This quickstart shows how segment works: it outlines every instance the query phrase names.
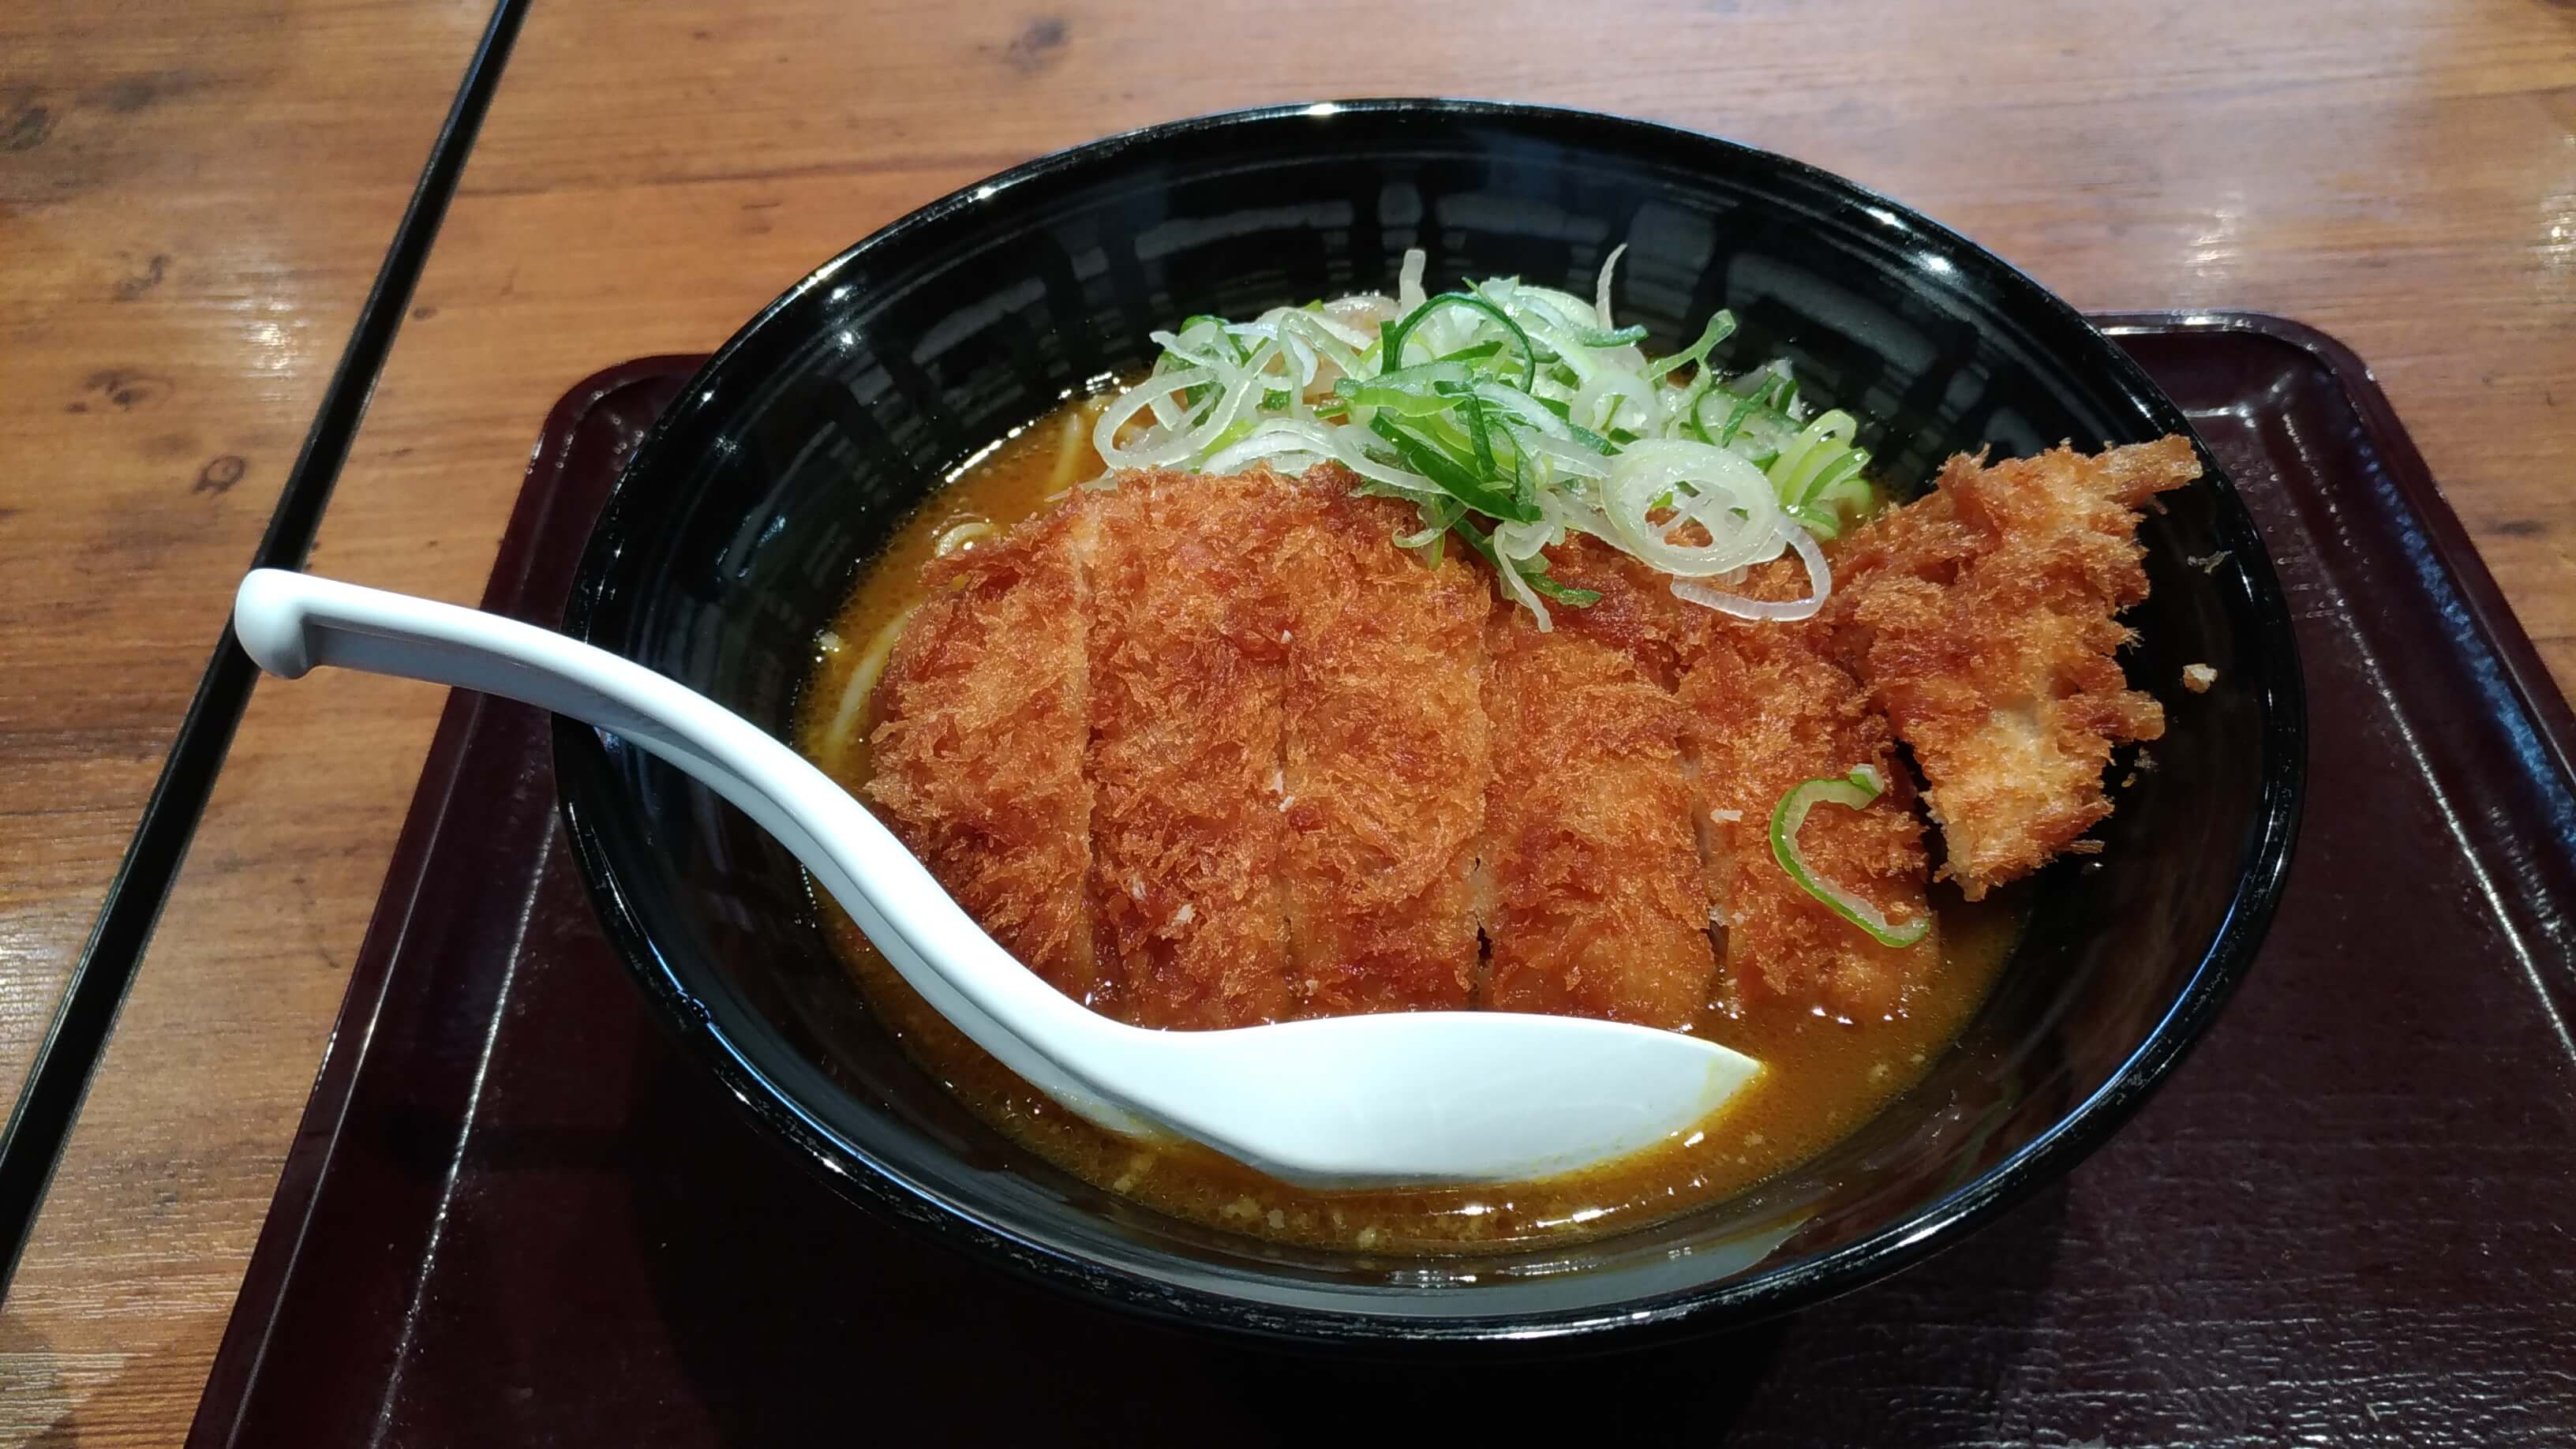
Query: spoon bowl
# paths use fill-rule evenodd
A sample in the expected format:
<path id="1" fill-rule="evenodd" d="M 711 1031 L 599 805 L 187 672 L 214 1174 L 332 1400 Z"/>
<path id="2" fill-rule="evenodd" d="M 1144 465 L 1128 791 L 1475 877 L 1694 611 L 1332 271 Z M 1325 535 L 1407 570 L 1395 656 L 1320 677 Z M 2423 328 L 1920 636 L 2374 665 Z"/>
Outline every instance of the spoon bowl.
<path id="1" fill-rule="evenodd" d="M 1326 1189 L 1527 1181 L 1569 1173 L 1647 1149 L 1702 1122 L 1761 1073 L 1759 1062 L 1709 1041 L 1651 1028 L 1587 1019 L 1490 1012 L 1427 1012 L 1319 1019 L 1222 1031 L 1183 1033 L 1139 1029 L 1098 1015 L 1050 988 L 1003 951 L 872 814 L 816 767 L 757 726 L 662 674 L 556 633 L 479 611 L 280 570 L 257 570 L 243 580 L 234 607 L 237 638 L 264 671 L 293 679 L 322 664 L 441 683 L 521 700 L 624 738 L 705 783 L 786 846 L 924 998 L 994 1058 L 1085 1119 L 1126 1136 L 1188 1138 L 1287 1183 Z"/>

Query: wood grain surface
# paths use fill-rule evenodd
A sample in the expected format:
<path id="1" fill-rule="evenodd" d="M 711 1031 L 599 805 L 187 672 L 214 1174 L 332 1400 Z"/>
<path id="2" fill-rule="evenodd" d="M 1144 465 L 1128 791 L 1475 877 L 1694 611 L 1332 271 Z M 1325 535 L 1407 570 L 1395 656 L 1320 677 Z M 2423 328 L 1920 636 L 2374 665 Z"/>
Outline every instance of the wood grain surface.
<path id="1" fill-rule="evenodd" d="M 0 1078 L 14 1090 L 222 623 L 221 581 L 249 558 L 416 174 L 481 15 L 476 4 L 278 3 L 163 6 L 149 25 L 117 22 L 90 4 L 61 3 L 0 11 L 0 457 L 0 515 L 10 566 L 0 570 L 0 616 L 10 622 L 0 711 L 0 983 Z"/>
<path id="2" fill-rule="evenodd" d="M 566 386 L 611 360 L 710 347 L 802 271 L 886 220 L 994 169 L 1125 126 L 1233 105 L 1331 95 L 1461 93 L 1562 102 L 1667 119 L 1790 153 L 1883 189 L 1980 239 L 2083 307 L 2262 307 L 2322 325 L 2370 359 L 2562 684 L 2576 682 L 2576 498 L 2562 477 L 2576 421 L 2576 10 L 2535 0 L 2088 6 L 1724 3 L 1243 6 L 1080 0 L 1015 7 L 769 0 L 719 6 L 552 0 L 535 8 L 328 516 L 315 570 L 465 602 L 477 597 L 540 419 Z M 478 6 L 191 2 L 140 32 L 66 0 L 0 16 L 0 527 L 7 672 L 0 719 L 0 1071 L 14 1081 L 84 932 L 481 21 Z M 160 1445 L 183 1433 L 327 1035 L 441 699 L 431 689 L 341 676 L 259 691 L 0 1318 L 0 1443 Z"/>
<path id="3" fill-rule="evenodd" d="M 14 1096 L 223 622 L 227 588 L 251 555 L 488 10 L 479 0 L 187 0 L 139 10 L 66 0 L 0 6 L 0 541 L 0 1084 Z M 168 1442 L 183 1428 L 204 1367 L 151 1356 L 191 1316 L 222 1318 L 238 1275 L 238 1234 L 151 1263 L 93 1264 L 72 1312 L 91 1326 L 77 1335 L 54 1330 L 36 1292 L 0 1307 L 0 1444 L 61 1424 L 72 1403 L 110 1383 L 152 1385 L 84 1423 L 122 1426 L 129 1442 Z M 196 1194 L 150 1172 L 144 1207 L 130 1225 L 163 1248 L 171 1213 Z"/>

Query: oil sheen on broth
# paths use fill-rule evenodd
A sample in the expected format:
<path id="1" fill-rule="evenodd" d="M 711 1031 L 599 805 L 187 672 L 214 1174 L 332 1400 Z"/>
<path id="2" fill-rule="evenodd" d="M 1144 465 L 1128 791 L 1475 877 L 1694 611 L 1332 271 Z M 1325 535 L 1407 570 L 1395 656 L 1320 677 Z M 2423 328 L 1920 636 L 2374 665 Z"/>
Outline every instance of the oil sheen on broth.
<path id="1" fill-rule="evenodd" d="M 1853 1024 L 1802 1011 L 1705 1012 L 1694 1030 L 1765 1062 L 1763 1077 L 1684 1142 L 1581 1175 L 1513 1187 L 1323 1194 L 1294 1189 L 1192 1146 L 1135 1143 L 1084 1123 L 1001 1067 L 925 1004 L 839 911 L 824 903 L 830 938 L 874 1009 L 920 1063 L 1009 1138 L 1091 1184 L 1181 1218 L 1283 1242 L 1396 1254 L 1495 1251 L 1629 1230 L 1734 1194 L 1831 1146 L 1920 1079 L 1981 1002 L 2025 919 L 2018 892 L 2004 892 L 1972 907 L 1944 891 L 1939 905 L 1942 964 L 1900 1017 Z M 1076 402 L 1009 437 L 935 494 L 870 564 L 821 642 L 797 723 L 799 749 L 853 792 L 868 778 L 869 691 L 904 620 L 923 597 L 919 571 L 944 546 L 968 548 L 1045 508 L 1074 481 L 1102 471 L 1088 438 L 1097 402 Z"/>

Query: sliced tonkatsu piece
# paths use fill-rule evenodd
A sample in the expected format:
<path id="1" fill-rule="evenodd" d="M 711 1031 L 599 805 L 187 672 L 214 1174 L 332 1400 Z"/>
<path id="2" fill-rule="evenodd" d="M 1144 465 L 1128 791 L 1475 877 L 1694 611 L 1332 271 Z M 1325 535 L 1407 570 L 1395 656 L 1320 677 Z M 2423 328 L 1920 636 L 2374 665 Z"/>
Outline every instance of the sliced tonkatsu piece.
<path id="1" fill-rule="evenodd" d="M 1846 776 L 1858 764 L 1875 767 L 1887 788 L 1861 812 L 1826 805 L 1812 811 L 1798 839 L 1813 873 L 1860 893 L 1893 922 L 1930 921 L 1925 895 L 1929 871 L 1911 778 L 1890 747 L 1888 726 L 1857 683 L 1823 651 L 1826 635 L 1813 623 L 1740 621 L 1673 597 L 1669 578 L 1588 538 L 1558 552 L 1554 574 L 1567 584 L 1597 590 L 1603 598 L 1590 609 L 1558 611 L 1558 625 L 1612 643 L 1648 674 L 1667 679 L 1682 710 L 1681 770 L 1691 797 L 1708 921 L 1719 928 L 1721 997 L 1739 1009 L 1777 1001 L 1857 1019 L 1887 1015 L 1939 960 L 1930 936 L 1904 948 L 1886 947 L 1802 887 L 1779 865 L 1768 843 L 1769 817 L 1784 795 L 1809 779 Z M 1810 586 L 1802 563 L 1782 558 L 1723 588 L 1746 597 L 1781 601 L 1802 596 Z"/>
<path id="2" fill-rule="evenodd" d="M 876 688 L 880 725 L 872 736 L 873 775 L 864 788 L 865 799 L 948 890 L 1005 948 L 1065 994 L 1091 1002 L 1099 984 L 1088 890 L 1093 792 L 1085 757 L 1089 710 L 1085 556 L 1094 544 L 1100 513 L 1085 501 L 1030 521 L 985 547 L 937 560 L 924 571 L 931 595 L 907 625 Z"/>
<path id="3" fill-rule="evenodd" d="M 1715 971 L 1687 788 L 1681 773 L 1681 711 L 1670 693 L 1629 652 L 1568 624 L 1542 634 L 1524 609 L 1497 603 L 1487 629 L 1488 673 L 1484 696 L 1491 735 L 1492 770 L 1479 872 L 1480 907 L 1489 950 L 1486 1004 L 1496 1009 L 1595 1016 L 1673 1028 L 1687 1027 L 1709 1000 Z"/>
<path id="4" fill-rule="evenodd" d="M 2169 437 L 2088 457 L 2065 448 L 1984 468 L 1967 456 L 1950 460 L 1933 494 L 1863 525 L 1834 555 L 1839 579 L 1832 610 L 1838 653 L 1883 707 L 1924 774 L 1927 806 L 1945 834 L 1948 875 L 1972 901 L 2065 851 L 2086 849 L 2080 835 L 2111 812 L 2102 777 L 2114 742 L 2158 738 L 2163 714 L 2153 698 L 2128 689 L 2113 652 L 2131 636 L 2114 614 L 2148 592 L 2136 537 L 2140 509 L 2157 493 L 2189 483 L 2202 471 L 2188 439 Z"/>
<path id="5" fill-rule="evenodd" d="M 1280 1019 L 1292 1014 L 1282 869 L 1286 829 L 1277 794 L 1290 615 L 1268 563 L 1313 515 L 1311 498 L 1265 473 L 1236 478 L 1139 472 L 1098 495 L 1101 523 L 1092 561 L 1088 636 L 1092 877 L 1101 971 L 1113 1013 L 1152 1028 L 1217 1029 Z"/>
<path id="6" fill-rule="evenodd" d="M 1483 706 L 1484 634 L 1492 592 L 1490 577 L 1452 551 L 1433 569 L 1390 541 L 1421 526 L 1415 509 L 1392 500 L 1352 496 L 1350 475 L 1324 467 L 1299 486 L 1314 503 L 1311 519 L 1270 562 L 1290 608 L 1283 761 L 1272 799 L 1287 828 L 1285 881 L 1291 979 L 1300 1014 L 1317 1016 L 1404 1009 L 1464 1009 L 1471 1004 L 1481 954 L 1470 886 L 1483 817 L 1489 751 Z"/>
<path id="7" fill-rule="evenodd" d="M 1818 635 L 1803 628 L 1752 624 L 1715 627 L 1679 687 L 1695 781 L 1712 918 L 1723 926 L 1723 977 L 1730 1006 L 1746 1010 L 1775 999 L 1857 1020 L 1884 1017 L 1901 1009 L 1909 989 L 1939 965 L 1939 947 L 1927 901 L 1928 867 L 1911 777 L 1891 746 L 1888 724 L 1855 680 L 1818 649 Z M 1903 947 L 1884 944 L 1801 886 L 1779 863 L 1768 836 L 1775 807 L 1805 780 L 1843 776 L 1866 764 L 1885 785 L 1877 799 L 1861 810 L 1821 804 L 1808 812 L 1795 844 L 1810 872 L 1868 901 L 1892 927 L 1928 923 L 1920 939 Z M 1758 573 L 1748 592 L 1768 598 Z M 1804 588 L 1803 569 L 1787 589 Z"/>
<path id="8" fill-rule="evenodd" d="M 1709 630 L 1723 621 L 1706 609 L 1685 603 L 1671 594 L 1671 577 L 1595 538 L 1577 533 L 1548 551 L 1550 577 L 1570 589 L 1589 590 L 1599 597 L 1586 607 L 1554 606 L 1551 612 L 1553 629 L 1578 634 L 1606 645 L 1629 658 L 1644 677 L 1672 689 Z"/>

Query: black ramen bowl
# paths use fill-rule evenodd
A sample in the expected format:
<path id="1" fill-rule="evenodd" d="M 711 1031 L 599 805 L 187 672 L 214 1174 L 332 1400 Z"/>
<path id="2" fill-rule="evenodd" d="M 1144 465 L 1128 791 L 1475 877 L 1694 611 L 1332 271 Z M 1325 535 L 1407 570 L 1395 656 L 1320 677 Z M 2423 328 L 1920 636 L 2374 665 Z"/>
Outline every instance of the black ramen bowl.
<path id="1" fill-rule="evenodd" d="M 922 208 L 821 266 L 750 323 L 711 360 L 634 454 L 589 544 L 567 620 L 571 633 L 673 676 L 784 736 L 817 632 L 852 588 L 856 569 L 962 460 L 1100 378 L 1150 364 L 1149 329 L 1366 289 L 1391 290 L 1403 251 L 1425 248 L 1432 281 L 1509 273 L 1586 294 L 1607 252 L 1626 241 L 1617 312 L 1671 346 L 1721 305 L 1743 321 L 1731 358 L 1790 357 L 1809 395 L 1878 421 L 1866 438 L 1894 484 L 1921 485 L 1952 452 L 2127 443 L 2190 430 L 2171 401 L 2072 310 L 1988 252 L 1894 203 L 1797 162 L 1694 134 L 1593 114 L 1483 103 L 1393 101 L 1264 110 L 1172 123 L 1043 158 Z M 849 984 L 792 857 L 700 785 L 634 749 L 577 726 L 558 729 L 555 748 L 571 836 L 605 925 L 669 1026 L 760 1123 L 842 1192 L 986 1259 L 1103 1302 L 1189 1325 L 1310 1343 L 1562 1342 L 1739 1323 L 1849 1289 L 1940 1249 L 2098 1146 L 2176 1065 L 2244 971 L 2274 908 L 2294 834 L 2303 764 L 2302 704 L 2286 608 L 2258 537 L 2228 480 L 2206 456 L 2207 480 L 2175 495 L 2144 530 L 2153 587 L 2127 667 L 2169 703 L 2169 730 L 2101 833 L 2107 853 L 2042 875 L 2027 936 L 1972 1025 L 1919 1086 L 1833 1150 L 1737 1199 L 1599 1242 L 1496 1257 L 1403 1260 L 1273 1246 L 1171 1219 L 1074 1180 L 985 1126 L 903 1055 Z M 2188 661 L 2217 666 L 2216 687 L 2189 697 L 2172 687 Z"/>

